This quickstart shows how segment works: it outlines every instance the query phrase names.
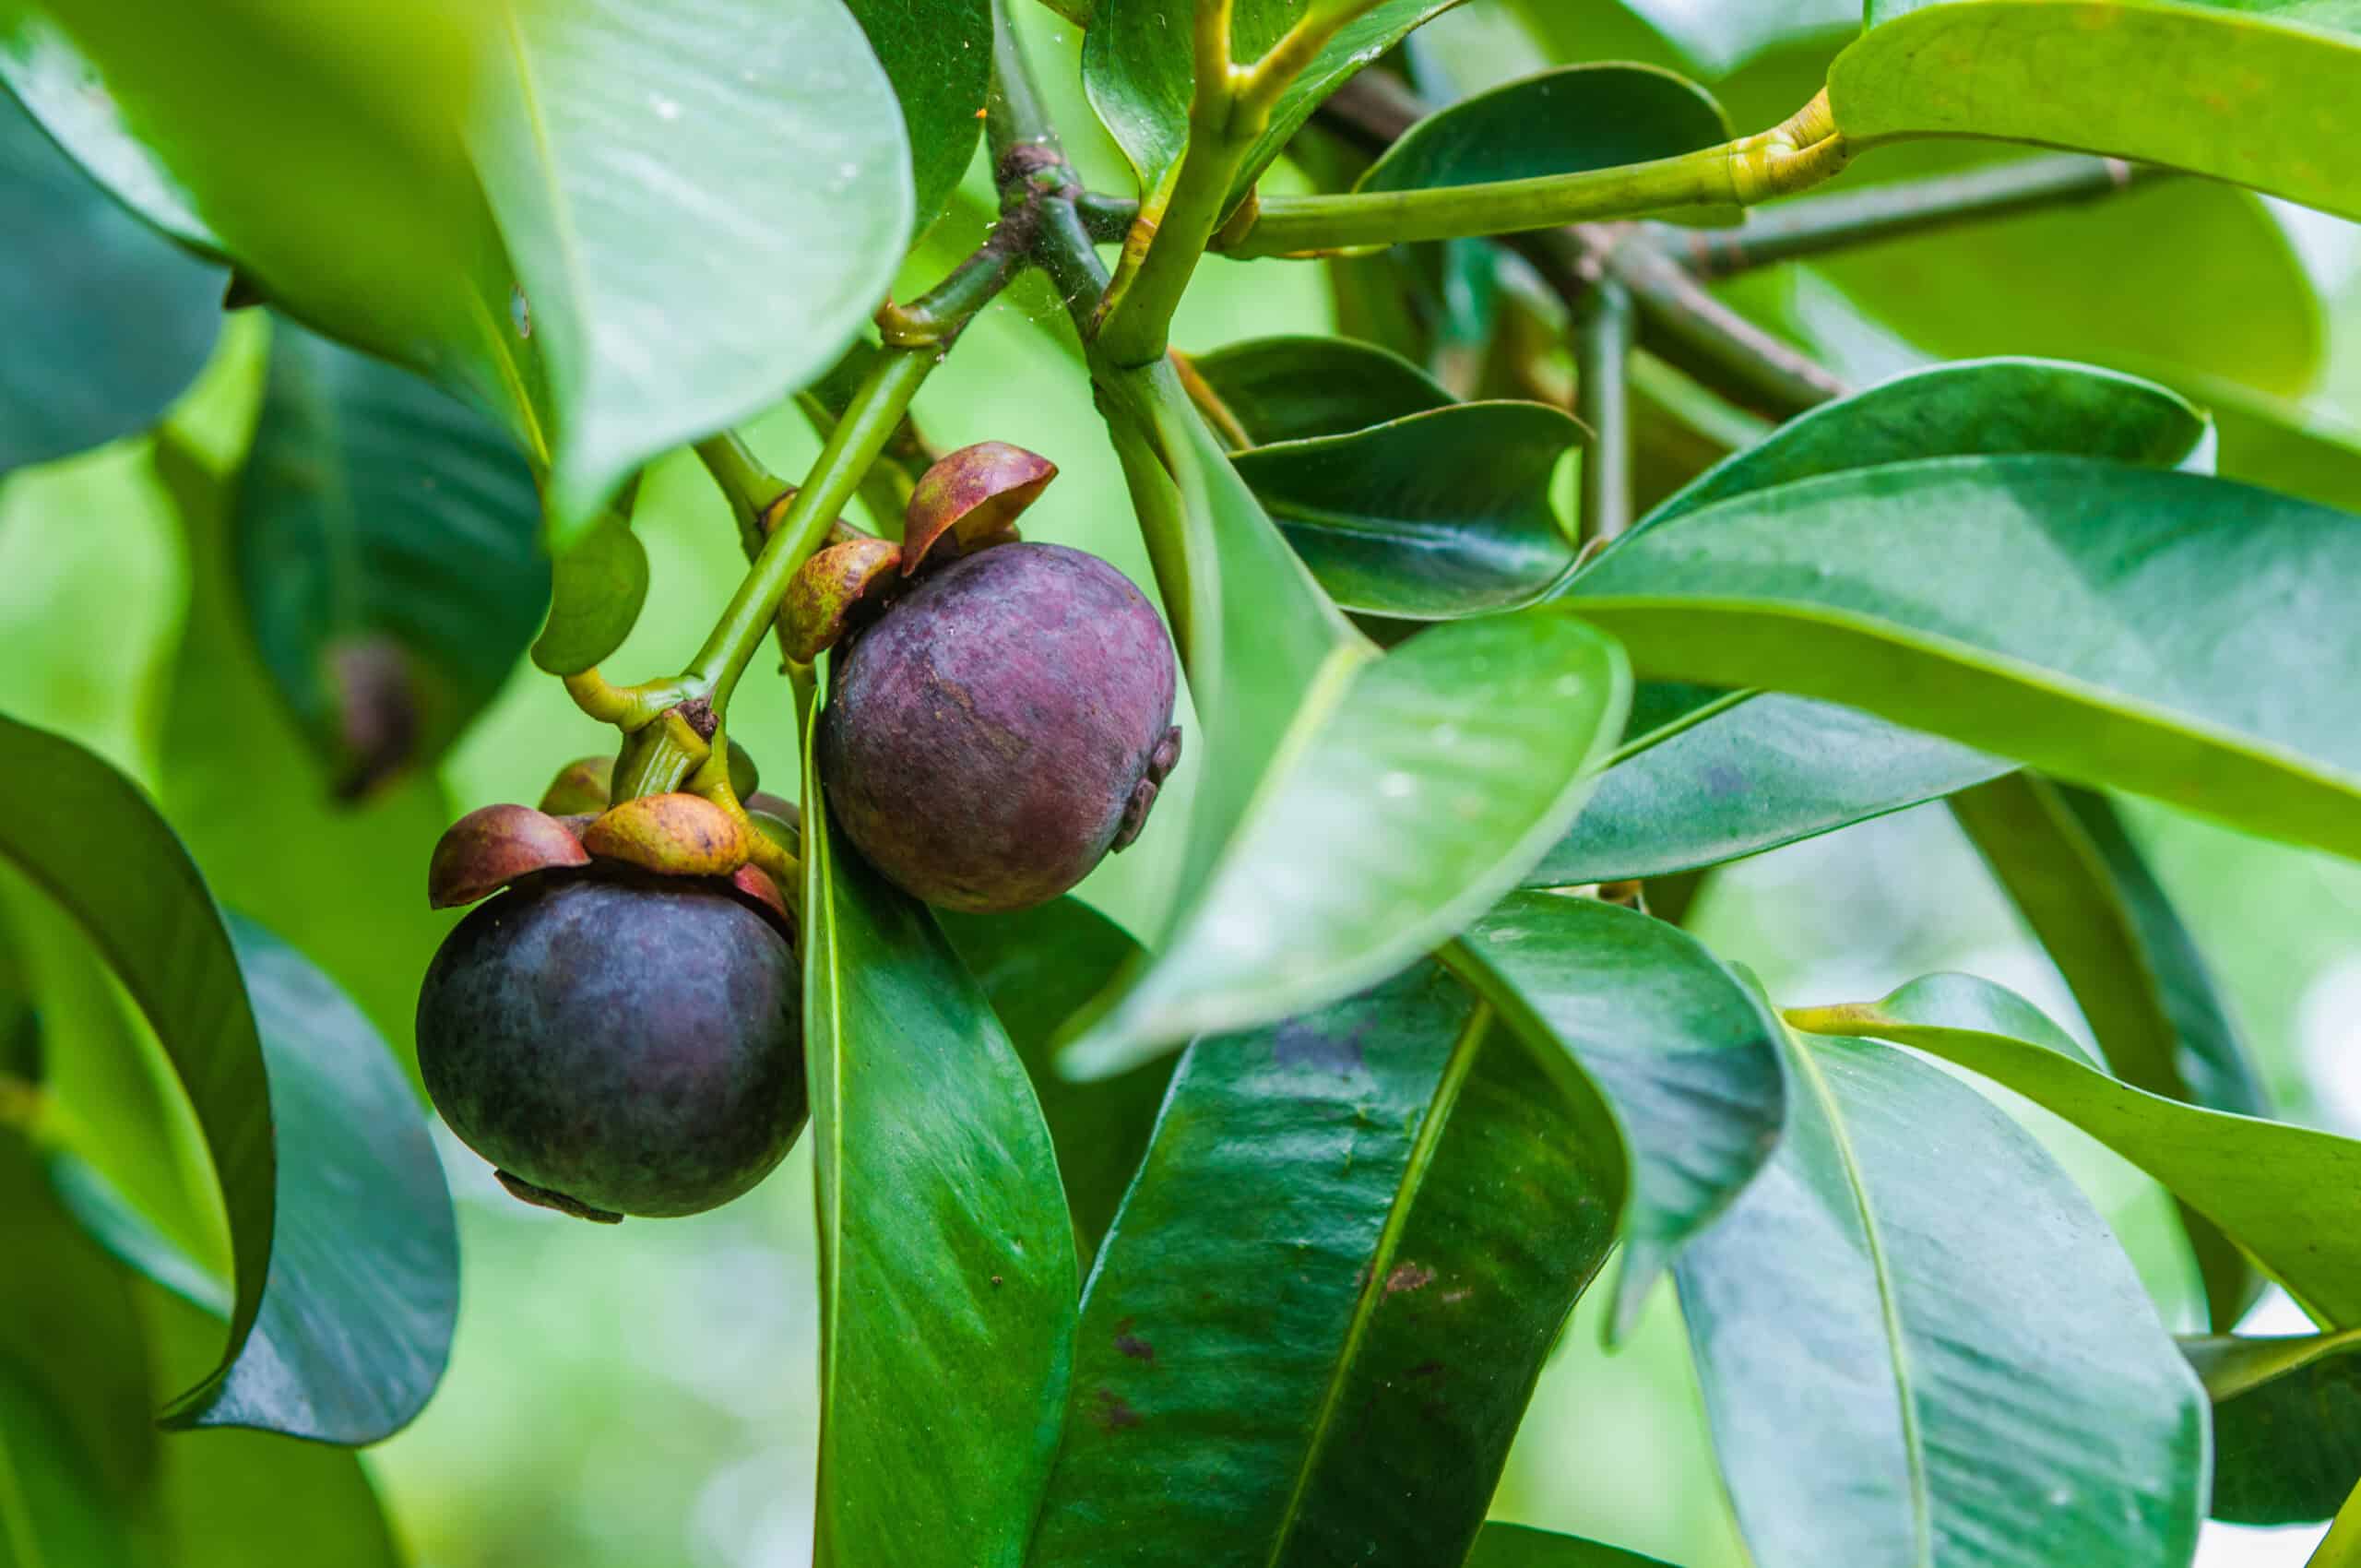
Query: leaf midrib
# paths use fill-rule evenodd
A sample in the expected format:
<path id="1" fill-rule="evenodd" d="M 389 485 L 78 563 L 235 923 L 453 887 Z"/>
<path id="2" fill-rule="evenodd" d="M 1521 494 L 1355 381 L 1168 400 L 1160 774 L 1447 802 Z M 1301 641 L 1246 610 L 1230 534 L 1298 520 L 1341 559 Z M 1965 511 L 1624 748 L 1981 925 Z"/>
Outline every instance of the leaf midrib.
<path id="1" fill-rule="evenodd" d="M 1492 1005 L 1479 997 L 1456 1037 L 1416 1136 L 1355 1305 L 1343 1344 L 1333 1365 L 1266 1562 L 1268 1568 L 1278 1568 L 1302 1512 L 1305 1496 L 1321 1460 L 1355 1360 L 1385 1290 L 1392 1262 L 1425 1179 L 1477 1055 L 1495 1018 Z"/>
<path id="2" fill-rule="evenodd" d="M 1906 1357 L 1901 1316 L 1892 1284 L 1892 1272 L 1873 1210 L 1861 1180 L 1859 1163 L 1837 1100 L 1810 1049 L 1781 1022 L 1791 1046 L 1789 1055 L 1822 1109 L 1859 1218 L 1877 1287 L 1889 1351 L 1888 1360 L 1894 1379 L 1910 1485 L 1915 1564 L 1931 1568 L 1931 1524 L 1928 1501 L 1928 1485 L 1916 1399 Z"/>

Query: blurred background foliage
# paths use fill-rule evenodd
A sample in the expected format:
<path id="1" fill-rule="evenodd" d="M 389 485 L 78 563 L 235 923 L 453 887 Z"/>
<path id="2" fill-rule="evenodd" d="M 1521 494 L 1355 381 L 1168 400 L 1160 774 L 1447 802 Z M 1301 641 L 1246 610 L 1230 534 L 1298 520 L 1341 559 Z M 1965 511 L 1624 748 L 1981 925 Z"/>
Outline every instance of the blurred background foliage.
<path id="1" fill-rule="evenodd" d="M 263 920 L 334 973 L 408 1061 L 415 981 L 450 918 L 424 909 L 423 867 L 443 824 L 480 803 L 536 798 L 555 768 L 602 741 L 553 682 L 520 663 L 439 763 L 338 802 L 339 769 L 274 683 L 240 587 L 297 572 L 300 563 L 231 559 L 221 513 L 261 409 L 270 326 L 236 315 L 161 434 L 11 472 L 0 488 L 0 711 L 77 738 L 134 776 L 159 800 L 226 902 Z M 459 1337 L 446 1384 L 417 1424 L 363 1458 L 417 1562 L 438 1568 L 777 1568 L 807 1559 L 816 1437 L 814 1265 L 808 1148 L 749 1199 L 696 1219 L 593 1229 L 513 1203 L 480 1162 L 445 1140 L 466 1259 Z M 2224 470 L 2361 505 L 2361 457 L 2342 434 L 2361 420 L 2361 248 L 2350 225 L 2199 182 L 2166 182 L 2114 200 L 1752 273 L 1724 289 L 1732 303 L 1859 383 L 1935 356 L 2016 351 L 2087 358 L 2159 375 L 2223 411 Z M 1914 975 L 1951 968 L 1988 975 L 2070 1019 L 2072 1001 L 1947 814 L 1932 806 L 1762 857 L 1712 876 L 1688 921 L 1719 953 L 1751 966 L 1790 1003 L 1874 995 Z M 2218 968 L 2283 1104 L 2321 1123 L 2361 1132 L 2361 869 L 2141 806 L 2134 822 Z M 1670 1289 L 1662 1288 L 1625 1349 L 1601 1352 L 1596 1292 L 1560 1342 L 1510 1462 L 1494 1514 L 1629 1545 L 1696 1568 L 1744 1562 L 1713 1471 Z M 1472 91 L 1555 62 L 1632 58 L 1679 69 L 1714 89 L 1741 130 L 1773 123 L 1808 98 L 1852 22 L 1850 7 L 1659 0 L 1473 0 L 1420 35 L 1422 78 Z M 1101 552 L 1143 584 L 1153 580 L 1062 311 L 1036 277 L 988 309 L 917 403 L 919 426 L 938 447 L 1001 438 L 1051 456 L 1065 476 L 1026 520 L 1029 534 Z M 652 569 L 646 613 L 607 668 L 635 677 L 680 666 L 743 569 L 729 512 L 691 459 L 675 456 L 643 475 L 634 523 Z M 1354 267 L 1209 261 L 1176 325 L 1177 346 L 1199 352 L 1254 335 L 1357 328 Z M 2017 1105 L 2107 1213 L 2177 1330 L 2200 1321 L 2194 1273 L 2155 1184 L 2060 1123 Z M 141 1028 L 36 895 L 1 886 L 0 998 L 37 992 L 49 1030 Z M 1076 162 L 1097 187 L 1123 188 L 1121 156 L 1093 132 L 1073 65 L 1080 38 L 1045 9 L 1026 17 Z M 786 683 L 759 666 L 732 713 L 732 732 L 779 781 L 791 779 L 795 732 Z M 1155 909 L 1180 837 L 1153 832 L 1082 889 L 1119 923 Z M 933 279 L 979 235 L 992 204 L 980 165 L 905 271 L 901 294 Z M 2318 1532 L 2208 1528 L 2207 1568 L 2300 1562 Z M 1748 428 L 1743 415 L 1706 404 L 1643 440 L 1643 468 L 1703 460 L 1695 431 Z M 1940 144 L 1865 156 L 1839 190 L 2006 153 Z M 799 473 L 817 446 L 801 414 L 785 405 L 748 432 L 774 469 Z M 165 1146 L 125 1187 L 171 1188 L 187 1151 Z M 2274 1293 L 2248 1327 L 2296 1332 L 2301 1318 Z M 1302 169 L 1282 163 L 1271 186 L 1300 186 Z M 211 1216 L 186 1222 L 200 1254 Z M 1448 321 L 1433 357 L 1449 373 Z"/>

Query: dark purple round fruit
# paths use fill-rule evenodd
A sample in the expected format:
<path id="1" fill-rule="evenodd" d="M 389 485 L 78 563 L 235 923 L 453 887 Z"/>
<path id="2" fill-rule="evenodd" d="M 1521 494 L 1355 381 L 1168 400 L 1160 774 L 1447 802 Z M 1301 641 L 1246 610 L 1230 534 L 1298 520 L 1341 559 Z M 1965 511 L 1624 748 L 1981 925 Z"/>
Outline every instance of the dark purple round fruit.
<path id="1" fill-rule="evenodd" d="M 806 1117 L 799 967 L 778 929 L 718 883 L 604 872 L 547 873 L 510 887 L 470 911 L 437 951 L 421 991 L 417 1023 L 420 1066 L 430 1096 L 457 1136 L 494 1165 L 517 1196 L 593 1218 L 697 1214 L 744 1194 L 780 1161 Z"/>
<path id="2" fill-rule="evenodd" d="M 1023 909 L 1063 893 L 1136 833 L 1179 747 L 1170 723 L 1177 679 L 1169 636 L 1144 594 L 1102 559 L 1055 544 L 1007 543 L 982 550 L 929 573 L 872 624 L 837 647 L 830 700 L 818 738 L 820 769 L 833 819 L 865 858 L 900 887 L 930 904 L 973 913 Z"/>

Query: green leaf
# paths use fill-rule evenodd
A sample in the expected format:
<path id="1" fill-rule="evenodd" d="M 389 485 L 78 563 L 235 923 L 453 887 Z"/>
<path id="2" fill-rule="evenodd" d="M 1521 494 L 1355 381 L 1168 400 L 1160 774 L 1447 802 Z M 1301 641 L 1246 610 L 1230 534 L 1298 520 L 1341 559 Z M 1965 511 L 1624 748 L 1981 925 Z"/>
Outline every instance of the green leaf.
<path id="1" fill-rule="evenodd" d="M 1559 409 L 1535 402 L 1493 401 L 1451 405 L 1346 434 L 1295 440 L 1238 453 L 1233 464 L 1332 599 L 1345 610 L 1409 620 L 1446 620 L 1494 613 L 1535 601 L 1571 567 L 1575 555 L 1548 496 L 1560 458 L 1585 438 L 1583 425 Z"/>
<path id="2" fill-rule="evenodd" d="M 1634 693 L 1635 722 L 1571 830 L 1523 880 L 1527 886 L 1548 887 L 1661 875 L 1723 863 L 1935 799 L 1991 778 L 2013 766 L 1947 741 L 1886 723 L 1844 707 L 1773 694 L 1746 694 L 1645 683 Z M 1635 717 L 1655 693 L 1695 693 L 1689 704 L 1644 729 Z"/>
<path id="3" fill-rule="evenodd" d="M 2249 829 L 2350 854 L 2361 852 L 2361 727 L 2348 699 L 2361 685 L 2361 636 L 2330 587 L 2361 573 L 2361 540 L 2347 515 L 2212 478 L 2048 455 L 1900 462 L 1749 493 L 1652 529 L 1605 554 L 1574 582 L 1570 604 L 1626 644 L 1642 674 L 1730 685 L 1762 685 L 1835 702 L 2036 765 L 2066 778 L 2151 793 Z"/>
<path id="4" fill-rule="evenodd" d="M 219 329 L 221 275 L 144 227 L 79 171 L 9 94 L 0 89 L 0 226 L 11 238 L 0 260 L 0 310 L 13 325 L 8 352 L 0 358 L 0 473 L 80 451 L 152 425 L 202 368 Z"/>
<path id="5" fill-rule="evenodd" d="M 239 582 L 231 525 L 237 458 L 216 461 L 177 421 L 157 444 L 154 459 L 160 479 L 178 508 L 188 544 L 191 593 L 186 622 L 170 663 L 162 712 L 159 787 L 162 805 L 219 898 L 275 930 L 303 932 L 307 953 L 356 1000 L 405 1063 L 412 1063 L 417 985 L 451 920 L 425 907 L 423 870 L 453 812 L 431 772 L 395 780 L 361 802 L 338 801 L 332 778 L 279 696 L 257 647 Z"/>
<path id="6" fill-rule="evenodd" d="M 265 667 L 347 793 L 359 793 L 404 767 L 431 766 L 502 687 L 540 623 L 550 594 L 550 568 L 536 544 L 540 507 L 529 468 L 497 427 L 417 377 L 281 322 L 273 327 L 264 398 L 231 520 L 242 596 Z"/>
<path id="7" fill-rule="evenodd" d="M 1319 1005 L 1389 973 L 1443 938 L 1509 885 L 1578 810 L 1589 767 L 1620 723 L 1629 687 L 1619 651 L 1579 623 L 1548 608 L 1435 628 L 1380 659 L 1311 579 L 1186 399 L 1169 364 L 1106 382 L 1118 446 L 1158 562 L 1158 576 L 1205 736 L 1180 877 L 1158 955 L 1104 993 L 1063 1063 L 1094 1077 L 1130 1067 L 1201 1031 L 1241 1028 Z M 1542 727 L 1523 718 L 1545 706 L 1563 719 Z"/>
<path id="8" fill-rule="evenodd" d="M 864 324 L 912 232 L 911 152 L 885 72 L 850 14 L 833 0 L 720 0 L 686 25 L 624 0 L 580 0 L 575 5 L 512 7 L 486 73 L 492 105 L 469 144 L 513 261 L 533 336 L 546 356 L 556 418 L 550 438 L 552 545 L 564 549 L 587 529 L 627 475 L 651 457 L 763 410 L 825 371 Z"/>
<path id="9" fill-rule="evenodd" d="M 1346 434 L 1408 416 L 1453 406 L 1453 399 L 1441 385 L 1408 361 L 1384 348 L 1342 337 L 1271 337 L 1233 343 L 1189 361 L 1192 372 L 1214 392 L 1252 446 Z"/>
<path id="10" fill-rule="evenodd" d="M 1072 897 L 1023 910 L 982 916 L 938 910 L 934 920 L 985 993 L 1026 1069 L 1055 1146 L 1058 1165 L 1085 1265 L 1105 1235 L 1145 1152 L 1173 1071 L 1173 1057 L 1146 1063 L 1109 1079 L 1078 1083 L 1056 1073 L 1050 1048 L 1062 1026 L 1140 956 L 1138 944 L 1099 912 Z"/>
<path id="11" fill-rule="evenodd" d="M 939 217 L 967 170 L 980 137 L 992 47 L 990 0 L 847 0 L 892 83 L 910 145 L 917 229 L 922 231 Z"/>
<path id="12" fill-rule="evenodd" d="M 619 648 L 637 622 L 648 590 L 649 570 L 646 551 L 625 518 L 611 509 L 594 527 L 557 557 L 552 564 L 550 618 L 530 650 L 534 665 L 546 672 L 565 677 L 592 668 Z"/>
<path id="13" fill-rule="evenodd" d="M 1619 648 L 1555 606 L 1437 626 L 1354 671 L 1273 779 L 1166 946 L 1070 1058 L 1093 1075 L 1133 1063 L 1167 1043 L 1315 1006 L 1440 943 L 1513 885 L 1541 849 L 1562 835 L 1588 791 L 1596 764 L 1620 726 L 1629 683 Z"/>
<path id="14" fill-rule="evenodd" d="M 2342 14 L 2288 7 L 2289 22 L 2265 14 L 2281 7 L 2087 0 L 1988 0 L 1911 9 L 1906 3 L 1871 5 L 1869 30 L 1835 62 L 1827 85 L 1837 126 L 1858 148 L 1913 135 L 1969 136 L 2096 151 L 2212 175 L 2351 218 L 2361 218 L 2361 172 L 2322 150 L 2349 144 L 2361 131 L 2361 113 L 2343 86 L 2361 66 L 2361 41 L 2306 22 L 2347 23 Z"/>
<path id="15" fill-rule="evenodd" d="M 2104 1221 L 2029 1134 L 1968 1087 L 1890 1048 L 1803 1038 L 1789 1051 L 1794 1097 L 1781 1151 L 1723 1221 L 1689 1248 L 1675 1268 L 1720 1465 L 1754 1562 L 1765 1568 L 1850 1562 L 2043 1567 L 2066 1562 L 2175 1566 L 2189 1561 L 2201 1517 L 2208 1455 L 2203 1396 Z"/>
<path id="16" fill-rule="evenodd" d="M 543 379 L 536 353 L 507 325 L 514 277 L 461 141 L 461 123 L 474 98 L 480 19 L 457 0 L 426 0 L 399 13 L 209 4 L 176 6 L 153 18 L 97 0 L 52 0 L 42 16 L 21 3 L 0 14 L 0 69 L 65 148 L 128 206 L 184 242 L 233 261 L 242 278 L 288 313 L 340 340 L 430 374 L 530 433 L 526 399 Z"/>
<path id="17" fill-rule="evenodd" d="M 2361 1360 L 2355 1360 L 2355 1331 L 2273 1338 L 2218 1336 L 2182 1340 L 2181 1346 L 2213 1396 L 2215 1453 L 2211 1516 L 2238 1524 L 2272 1526 L 2319 1521 L 2332 1516 L 2361 1479 Z"/>
<path id="18" fill-rule="evenodd" d="M 1680 1251 L 1724 1212 L 1773 1154 L 1786 1113 L 1786 1096 L 1778 1051 L 1779 1025 L 1760 999 L 1694 940 L 1663 921 L 1595 900 L 1522 891 L 1504 897 L 1452 947 L 1450 961 L 1529 1043 L 1553 1078 L 1571 1094 L 1593 1083 L 1613 1113 L 1630 1165 L 1626 1206 L 1618 1229 L 1627 1253 L 1607 1327 L 1611 1336 L 1629 1332 L 1652 1286 Z"/>
<path id="19" fill-rule="evenodd" d="M 2206 417 L 2177 394 L 2146 380 L 2091 366 L 2027 358 L 1999 358 L 1943 364 L 1893 377 L 1860 393 L 1820 406 L 1779 426 L 1767 440 L 1728 457 L 1650 513 L 1634 529 L 1650 528 L 1728 498 L 1821 476 L 1907 460 L 1981 454 L 2058 453 L 2162 468 L 2178 466 L 2197 449 L 2208 432 Z"/>
<path id="20" fill-rule="evenodd" d="M 2188 394 L 2204 405 L 2218 433 L 2215 471 L 2225 478 L 2243 480 L 2352 512 L 2361 510 L 2361 430 L 2329 420 L 2301 406 L 2257 393 L 2222 378 L 2184 373 L 2175 378 Z"/>
<path id="21" fill-rule="evenodd" d="M 1535 1377 L 1567 1313 L 1609 1248 L 1621 1193 L 1613 1127 L 1593 1096 L 1569 1101 L 1455 981 L 1425 961 L 1358 997 L 1262 1031 L 1201 1039 L 1182 1057 L 1145 1163 L 1101 1253 L 1085 1301 L 1064 1436 L 1030 1561 L 1035 1564 L 1454 1563 L 1476 1535 Z"/>
<path id="22" fill-rule="evenodd" d="M 1968 975 L 1938 975 L 1914 981 L 1878 1002 L 1791 1010 L 1789 1023 L 1819 1033 L 1870 1036 L 1928 1051 L 2000 1083 L 2077 1126 L 2150 1175 L 2227 1234 L 2320 1320 L 2340 1326 L 2361 1326 L 2361 1245 L 2336 1216 L 2361 1176 L 2361 1143 L 2305 1127 L 2235 1115 L 2162 1098 L 2112 1078 L 2037 1009 L 2005 989 Z"/>
<path id="23" fill-rule="evenodd" d="M 986 999 L 924 909 L 834 844 L 807 740 L 805 765 L 804 1010 L 821 1249 L 821 1424 L 816 1562 L 973 1568 L 1019 1563 L 1050 1458 L 1070 1363 L 1078 1281 L 1075 1248 L 1050 1135 L 1020 1062 Z"/>
<path id="24" fill-rule="evenodd" d="M 2106 796 L 2018 773 L 1954 797 L 1952 810 L 2065 979 L 2117 1077 L 2155 1095 L 2253 1118 L 2273 1115 L 2268 1093 L 2193 939 Z M 2212 1325 L 2227 1332 L 2259 1296 L 2263 1282 L 2236 1245 L 2184 1204 L 2181 1216 L 2204 1283 Z"/>
<path id="25" fill-rule="evenodd" d="M 82 924 L 153 1026 L 202 1128 L 229 1218 L 236 1302 L 219 1366 L 172 1406 L 172 1425 L 255 1425 L 332 1442 L 364 1443 L 387 1435 L 414 1414 L 441 1373 L 456 1303 L 456 1241 L 441 1172 L 414 1102 L 379 1040 L 355 1010 L 302 958 L 253 928 L 227 929 L 196 870 L 168 827 L 122 776 L 63 739 L 0 718 L 0 849 Z"/>
<path id="26" fill-rule="evenodd" d="M 1193 68 L 1188 13 L 1174 10 L 1169 0 L 1101 0 L 1085 42 L 1082 70 L 1090 102 L 1139 175 L 1143 193 L 1152 193 L 1179 162 L 1186 147 Z M 1337 32 L 1282 94 L 1265 128 L 1240 166 L 1234 195 L 1240 198 L 1324 98 L 1426 21 L 1455 6 L 1460 0 L 1378 0 Z M 1306 10 L 1311 0 L 1237 0 L 1232 11 L 1231 57 L 1243 66 L 1261 57 Z"/>
<path id="27" fill-rule="evenodd" d="M 76 1231 L 21 1142 L 0 1134 L 0 1241 L 12 1263 L 10 1285 L 0 1287 L 0 1498 L 8 1499 L 0 1558 L 16 1568 L 93 1568 L 168 1562 L 179 1568 L 239 1568 L 333 1562 L 346 1568 L 393 1568 L 400 1558 L 359 1458 L 349 1451 L 267 1433 L 231 1431 L 159 1435 L 148 1419 L 154 1386 L 176 1384 L 216 1354 L 222 1320 L 125 1276 Z"/>
<path id="28" fill-rule="evenodd" d="M 1605 1544 L 1517 1525 L 1491 1522 L 1485 1525 L 1465 1564 L 1465 1568 L 1670 1568 L 1659 1560 Z"/>
<path id="29" fill-rule="evenodd" d="M 1414 125 L 1357 183 L 1358 191 L 1390 191 L 1436 188 L 1587 172 L 1670 157 L 1727 142 L 1733 136 L 1727 117 L 1707 91 L 1669 71 L 1648 65 L 1611 64 L 1561 66 L 1503 84 L 1436 111 Z M 1743 217 L 1736 207 L 1694 208 L 1660 215 L 1673 221 L 1730 224 Z"/>

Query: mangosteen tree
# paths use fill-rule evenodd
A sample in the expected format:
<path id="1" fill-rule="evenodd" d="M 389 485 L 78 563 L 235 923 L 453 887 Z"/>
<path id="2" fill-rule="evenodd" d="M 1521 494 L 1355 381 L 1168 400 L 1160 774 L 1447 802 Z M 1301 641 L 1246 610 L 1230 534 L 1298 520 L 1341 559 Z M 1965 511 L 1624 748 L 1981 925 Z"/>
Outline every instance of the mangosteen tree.
<path id="1" fill-rule="evenodd" d="M 2177 895 L 2158 848 L 2196 831 L 2361 859 L 2361 444 L 2323 421 L 2321 288 L 2260 200 L 2361 220 L 2361 37 L 2345 7 L 2178 0 L 1875 0 L 1833 34 L 1725 6 L 1412 0 L 438 0 L 400 10 L 30 0 L 1 16 L 0 476 L 32 495 L 128 453 L 187 581 L 149 669 L 56 651 L 53 696 L 0 722 L 0 1563 L 401 1561 L 359 1449 L 416 1418 L 445 1373 L 461 1266 L 445 1158 L 562 1217 L 642 1228 L 745 1199 L 803 1140 L 814 1172 L 819 1355 L 813 1561 L 832 1564 L 1642 1564 L 1638 1531 L 1499 1500 L 1542 1369 L 1585 1305 L 1612 1352 L 1654 1321 L 1679 1328 L 1728 1509 L 1721 1538 L 1761 1568 L 2183 1568 L 2210 1519 L 2322 1527 L 2315 1564 L 2361 1563 L 2359 1142 L 2309 1124 L 2243 1033 L 2203 903 Z M 1814 948 L 1833 996 L 1745 968 L 1703 914 L 1790 844 L 1875 868 L 1874 819 L 1919 806 L 1952 820 L 2047 962 L 2047 1010 L 1990 973 L 1904 971 L 1861 933 Z M 1046 342 L 1084 435 L 1054 452 L 937 422 L 950 395 L 1015 425 L 1030 391 L 986 320 Z M 645 526 L 684 484 L 743 573 L 686 612 Z M 1323 309 L 1274 335 L 1210 334 L 1188 302 L 1315 277 Z M 516 692 L 567 704 L 564 747 L 519 742 Z M 2147 1211 L 2113 1201 L 2058 1124 L 2142 1182 Z M 116 618 L 144 589 L 112 556 L 100 575 Z M 1793 884 L 1772 924 L 1826 915 Z M 231 1450 L 184 1429 L 275 1433 Z"/>

